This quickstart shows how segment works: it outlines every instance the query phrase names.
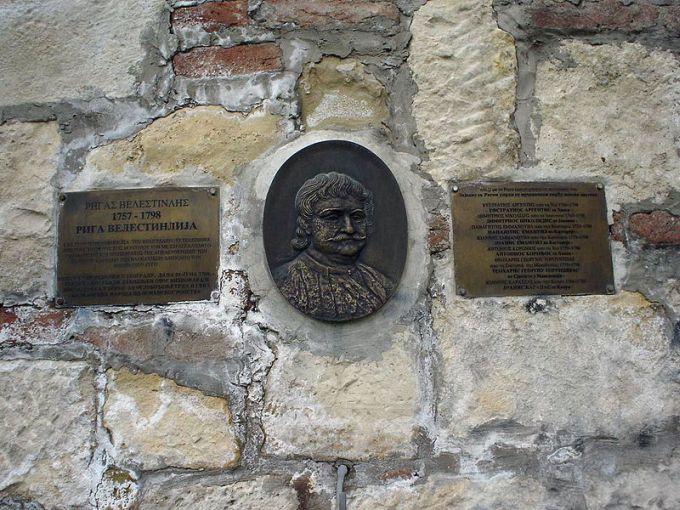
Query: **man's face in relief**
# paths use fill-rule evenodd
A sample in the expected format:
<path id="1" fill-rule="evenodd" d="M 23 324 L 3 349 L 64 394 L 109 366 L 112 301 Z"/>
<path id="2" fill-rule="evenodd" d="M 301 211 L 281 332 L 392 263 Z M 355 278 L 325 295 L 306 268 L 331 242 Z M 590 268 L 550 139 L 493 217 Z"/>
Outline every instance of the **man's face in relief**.
<path id="1" fill-rule="evenodd" d="M 357 257 L 365 245 L 368 231 L 366 215 L 363 202 L 349 196 L 348 198 L 331 198 L 318 201 L 313 208 L 313 217 L 311 223 L 312 247 L 322 253 L 329 255 L 339 255 L 347 257 Z"/>

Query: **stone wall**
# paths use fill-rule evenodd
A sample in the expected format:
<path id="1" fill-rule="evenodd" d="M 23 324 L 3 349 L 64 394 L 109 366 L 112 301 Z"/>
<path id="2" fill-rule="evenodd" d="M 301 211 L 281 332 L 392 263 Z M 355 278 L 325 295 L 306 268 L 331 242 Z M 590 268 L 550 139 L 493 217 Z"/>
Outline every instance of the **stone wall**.
<path id="1" fill-rule="evenodd" d="M 0 3 L 0 390 L 0 509 L 332 509 L 338 462 L 351 466 L 346 485 L 349 509 L 680 509 L 680 6 L 670 0 L 104 0 L 8 0 Z M 277 166 L 297 149 L 326 138 L 355 140 L 375 151 L 391 167 L 404 193 L 409 217 L 410 256 L 397 298 L 372 318 L 343 326 L 330 326 L 303 317 L 283 301 L 269 279 L 260 246 L 261 202 Z M 220 187 L 222 219 L 219 297 L 212 301 L 152 306 L 59 308 L 54 305 L 58 194 L 67 190 L 207 184 Z M 608 296 L 465 299 L 455 294 L 448 189 L 454 181 L 492 179 L 597 181 L 605 183 L 617 288 Z"/>

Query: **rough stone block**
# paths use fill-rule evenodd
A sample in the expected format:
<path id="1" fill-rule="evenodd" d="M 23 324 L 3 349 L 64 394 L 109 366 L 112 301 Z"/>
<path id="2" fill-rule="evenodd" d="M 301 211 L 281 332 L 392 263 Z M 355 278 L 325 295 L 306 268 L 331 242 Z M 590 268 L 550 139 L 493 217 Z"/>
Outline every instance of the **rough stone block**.
<path id="1" fill-rule="evenodd" d="M 399 10 L 392 2 L 377 0 L 265 0 L 259 10 L 259 16 L 270 26 L 276 26 L 289 23 L 301 28 L 333 29 L 354 28 L 361 28 L 383 32 L 393 30 L 399 22 L 400 16 Z"/>
<path id="2" fill-rule="evenodd" d="M 232 0 L 221 2 L 209 2 L 195 6 L 185 7 L 181 7 L 175 10 L 172 15 L 172 25 L 175 32 L 183 30 L 200 28 L 208 33 L 217 32 L 222 28 L 233 26 L 245 25 L 249 23 L 248 12 L 248 0 Z"/>
<path id="3" fill-rule="evenodd" d="M 675 246 L 680 245 L 680 217 L 663 210 L 654 210 L 656 211 L 635 213 L 630 216 L 629 221 L 629 228 L 633 234 L 643 239 L 646 243 L 657 246 Z"/>
<path id="4" fill-rule="evenodd" d="M 44 123 L 8 123 L 0 127 L 0 216 L 3 220 L 0 224 L 0 301 L 6 304 L 46 295 L 51 281 L 51 255 L 53 236 L 52 217 L 55 191 L 51 182 L 56 173 L 60 149 L 60 139 L 57 122 Z"/>
<path id="5" fill-rule="evenodd" d="M 447 443 L 468 434 L 477 427 L 500 420 L 510 420 L 525 426 L 543 427 L 547 430 L 566 430 L 577 435 L 600 435 L 624 437 L 676 415 L 680 410 L 672 377 L 677 364 L 672 358 L 666 320 L 662 309 L 645 300 L 640 294 L 624 292 L 615 296 L 548 298 L 541 313 L 529 313 L 520 301 L 512 298 L 467 300 L 456 298 L 445 306 L 438 299 L 434 308 L 434 328 L 441 342 L 442 364 L 438 409 L 439 444 L 445 449 Z"/>
<path id="6" fill-rule="evenodd" d="M 264 451 L 267 455 L 285 457 L 306 456 L 318 460 L 386 458 L 392 456 L 411 456 L 416 452 L 412 441 L 418 409 L 418 382 L 415 376 L 414 362 L 401 345 L 395 345 L 378 359 L 353 362 L 318 356 L 292 347 L 281 345 L 266 384 L 263 423 L 266 435 Z"/>
<path id="7" fill-rule="evenodd" d="M 494 176 L 500 170 L 514 167 L 518 158 L 519 137 L 511 126 L 511 117 L 515 109 L 516 71 L 515 47 L 511 36 L 499 29 L 494 19 L 490 0 L 430 0 L 415 13 L 411 29 L 413 34 L 409 61 L 418 90 L 414 99 L 413 108 L 419 135 L 426 147 L 429 159 L 422 167 L 441 184 L 450 179 L 468 179 Z"/>
<path id="8" fill-rule="evenodd" d="M 0 67 L 3 71 L 0 75 L 0 105 L 56 101 L 68 99 L 90 99 L 96 97 L 123 97 L 135 94 L 140 68 L 147 54 L 142 42 L 160 21 L 166 5 L 165 0 L 103 0 L 95 3 L 90 0 L 8 0 L 0 3 Z"/>
<path id="9" fill-rule="evenodd" d="M 125 369 L 120 371 L 108 370 L 107 396 L 104 408 L 104 425 L 110 432 L 113 445 L 122 461 L 139 466 L 145 470 L 173 467 L 196 469 L 231 469 L 238 464 L 240 448 L 236 439 L 230 411 L 226 399 L 207 396 L 196 390 L 178 386 L 174 381 L 154 375 L 134 374 Z"/>
<path id="10" fill-rule="evenodd" d="M 253 74 L 257 73 L 281 71 L 283 67 L 281 47 L 273 43 L 262 43 L 236 46 L 227 48 L 214 46 L 194 48 L 186 52 L 176 54 L 173 58 L 173 66 L 176 74 L 190 78 L 204 78 L 229 77 Z"/>
<path id="11" fill-rule="evenodd" d="M 175 485 L 169 486 L 162 484 L 153 485 L 146 489 L 139 506 L 139 510 L 213 510 L 217 508 L 231 508 L 241 510 L 260 510 L 268 508 L 279 510 L 296 510 L 300 508 L 295 490 L 284 477 L 268 476 L 259 476 L 252 479 L 218 484 L 203 483 Z"/>
<path id="12" fill-rule="evenodd" d="M 413 484 L 413 480 L 380 486 L 373 486 L 352 491 L 348 495 L 348 508 L 359 510 L 377 510 L 470 509 L 490 509 L 517 510 L 547 508 L 548 497 L 546 489 L 529 477 L 516 477 L 509 474 L 496 477 L 450 477 L 436 474 L 429 477 L 423 484 Z"/>
<path id="13" fill-rule="evenodd" d="M 157 120 L 129 140 L 123 140 L 95 149 L 87 158 L 85 171 L 119 173 L 128 170 L 147 173 L 180 173 L 184 171 L 195 171 L 209 174 L 228 184 L 233 183 L 233 173 L 238 167 L 247 164 L 284 139 L 280 117 L 257 111 L 246 116 L 238 113 L 231 113 L 218 106 L 207 106 L 179 110 L 168 116 Z"/>
<path id="14" fill-rule="evenodd" d="M 5 510 L 44 510 L 44 508 L 41 504 L 34 501 L 28 501 L 22 498 L 18 498 L 9 496 L 0 496 L 0 509 Z"/>
<path id="15" fill-rule="evenodd" d="M 637 43 L 590 45 L 577 41 L 566 41 L 561 46 L 560 57 L 538 63 L 535 93 L 538 102 L 537 113 L 542 121 L 534 127 L 536 139 L 536 157 L 544 175 L 566 179 L 599 178 L 607 184 L 608 206 L 614 210 L 619 204 L 652 198 L 661 201 L 678 185 L 677 170 L 680 166 L 680 88 L 676 85 L 680 72 L 680 64 L 672 52 L 649 49 Z"/>
<path id="16" fill-rule="evenodd" d="M 654 509 L 669 510 L 680 508 L 680 462 L 676 459 L 669 462 L 660 462 L 655 466 L 648 466 L 643 453 L 636 461 L 633 457 L 631 464 L 641 466 L 628 472 L 621 470 L 623 463 L 616 463 L 605 460 L 599 468 L 597 474 L 589 473 L 585 478 L 585 501 L 588 508 Z"/>
<path id="17" fill-rule="evenodd" d="M 354 59 L 340 59 L 333 57 L 326 57 L 321 62 L 308 65 L 304 70 L 298 86 L 302 113 L 302 121 L 307 128 L 326 129 L 359 129 L 371 127 L 379 127 L 388 115 L 385 88 L 374 76 L 367 72 L 363 64 Z"/>
<path id="18" fill-rule="evenodd" d="M 671 35 L 676 37 L 680 36 L 680 6 L 669 6 L 664 15 L 664 25 Z"/>
<path id="19" fill-rule="evenodd" d="M 96 418 L 94 376 L 87 364 L 50 361 L 0 361 L 0 471 L 0 491 L 40 503 L 46 508 L 78 508 L 86 506 L 91 488 L 87 470 L 94 447 L 94 431 Z"/>

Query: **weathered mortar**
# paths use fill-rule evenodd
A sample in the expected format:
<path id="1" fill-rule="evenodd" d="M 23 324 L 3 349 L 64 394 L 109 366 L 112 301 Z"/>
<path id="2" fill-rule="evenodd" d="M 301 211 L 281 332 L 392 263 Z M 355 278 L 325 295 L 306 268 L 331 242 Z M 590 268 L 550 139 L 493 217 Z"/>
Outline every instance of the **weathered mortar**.
<path id="1" fill-rule="evenodd" d="M 0 393 L 3 401 L 0 476 L 0 508 L 250 508 L 331 509 L 338 461 L 352 465 L 346 484 L 350 508 L 680 508 L 679 420 L 680 346 L 677 225 L 678 209 L 678 89 L 679 69 L 678 8 L 665 2 L 404 0 L 382 1 L 262 0 L 105 2 L 69 18 L 65 1 L 5 3 L 2 42 L 6 64 L 0 120 L 2 221 L 0 228 Z M 267 274 L 259 231 L 262 201 L 276 169 L 295 150 L 328 137 L 353 140 L 369 147 L 389 165 L 401 185 L 409 213 L 410 254 L 402 285 L 394 299 L 372 319 L 337 328 L 302 317 L 281 298 Z M 223 211 L 220 291 L 214 302 L 66 310 L 53 308 L 57 191 L 166 185 L 220 185 Z M 618 292 L 617 296 L 463 299 L 454 295 L 448 187 L 455 179 L 603 180 L 607 187 Z M 370 119 L 327 100 L 321 125 L 310 122 L 304 96 L 311 86 L 314 98 L 341 92 L 348 98 L 376 98 Z M 219 55 L 219 65 L 206 70 L 205 59 L 186 60 L 180 77 L 172 60 L 196 53 Z M 334 70 L 353 69 L 341 88 Z M 274 60 L 249 53 L 262 44 Z M 158 431 L 147 427 L 156 418 L 164 420 Z M 326 75 L 309 77 L 315 67 Z"/>

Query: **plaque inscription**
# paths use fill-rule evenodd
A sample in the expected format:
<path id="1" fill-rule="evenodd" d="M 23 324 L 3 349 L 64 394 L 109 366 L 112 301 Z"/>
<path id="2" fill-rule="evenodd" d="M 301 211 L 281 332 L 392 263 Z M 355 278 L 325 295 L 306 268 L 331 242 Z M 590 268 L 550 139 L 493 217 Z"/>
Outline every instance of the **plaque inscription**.
<path id="1" fill-rule="evenodd" d="M 103 304 L 156 304 L 168 302 L 211 299 L 211 292 L 216 288 L 219 253 L 219 191 L 215 188 L 188 187 L 93 191 L 66 193 L 60 196 L 59 236 L 57 272 L 58 306 Z"/>
<path id="2" fill-rule="evenodd" d="M 527 182 L 493 182 L 489 183 L 463 183 L 455 187 L 452 196 L 452 209 L 454 228 L 455 273 L 457 292 L 467 297 L 504 296 L 551 294 L 573 295 L 610 293 L 614 291 L 612 266 L 604 189 L 593 183 Z"/>

